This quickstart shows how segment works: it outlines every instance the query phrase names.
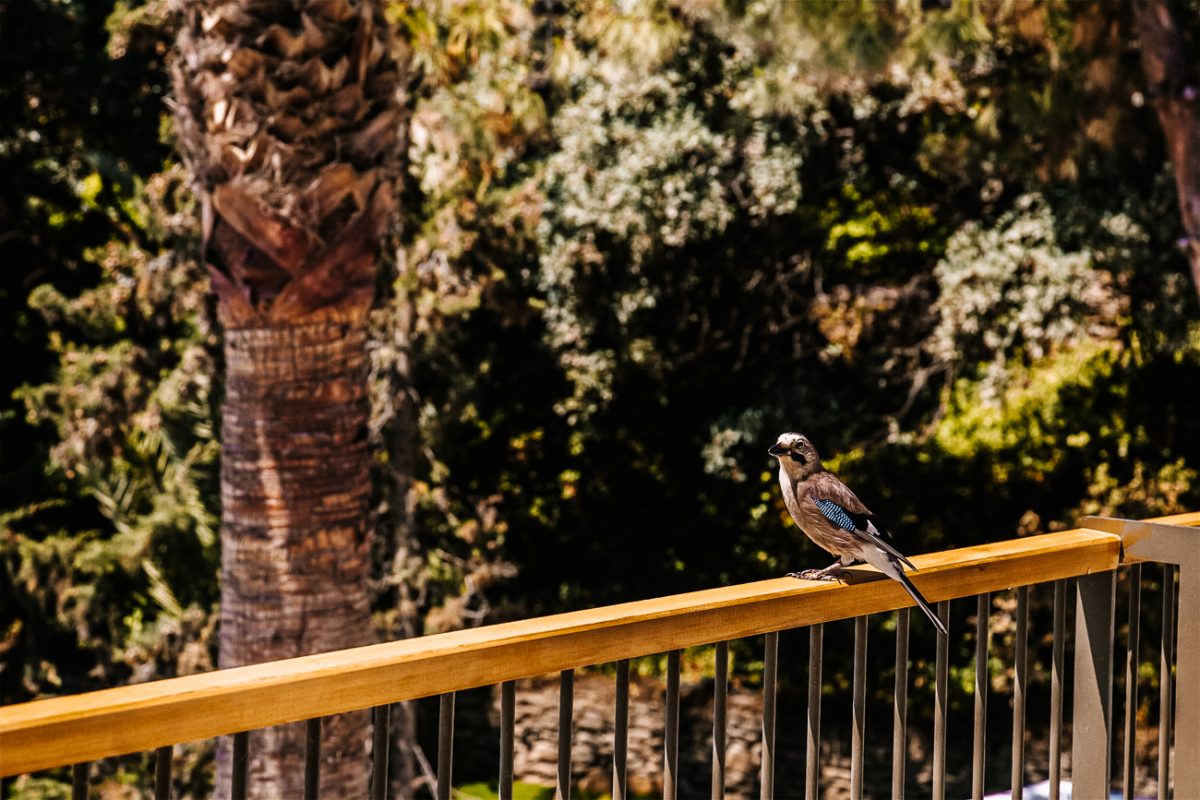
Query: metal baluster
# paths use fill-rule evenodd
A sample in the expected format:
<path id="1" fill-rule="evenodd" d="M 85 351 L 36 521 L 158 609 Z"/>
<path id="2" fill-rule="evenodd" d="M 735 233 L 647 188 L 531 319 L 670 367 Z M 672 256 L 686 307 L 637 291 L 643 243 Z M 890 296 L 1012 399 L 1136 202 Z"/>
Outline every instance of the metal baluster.
<path id="1" fill-rule="evenodd" d="M 666 712 L 664 736 L 664 777 L 663 792 L 664 800 L 676 800 L 677 794 L 678 769 L 679 705 L 680 651 L 674 649 L 668 655 L 666 699 Z"/>
<path id="2" fill-rule="evenodd" d="M 245 800 L 247 793 L 248 747 L 249 732 L 239 732 L 232 735 L 232 758 L 231 800 Z"/>
<path id="3" fill-rule="evenodd" d="M 574 676 L 574 670 L 567 669 L 560 673 L 560 693 L 559 716 L 556 800 L 570 800 L 571 792 L 571 760 Z"/>
<path id="4" fill-rule="evenodd" d="M 456 696 L 454 692 L 443 693 L 439 698 L 439 722 L 437 766 L 436 800 L 449 800 L 451 795 L 455 709 Z"/>
<path id="5" fill-rule="evenodd" d="M 1134 757 L 1136 738 L 1137 696 L 1137 675 L 1140 645 L 1140 616 L 1142 568 L 1140 564 L 1133 564 L 1128 568 L 1129 590 L 1127 641 L 1125 672 L 1125 727 L 1124 734 L 1123 791 L 1125 800 L 1133 800 L 1136 780 Z"/>
<path id="6" fill-rule="evenodd" d="M 934 800 L 944 800 L 945 796 L 947 696 L 948 692 L 948 636 L 938 632 L 937 637 L 935 672 L 935 707 L 934 730 L 933 779 L 932 793 Z M 938 617 L 949 630 L 949 601 L 942 601 L 937 604 Z"/>
<path id="7" fill-rule="evenodd" d="M 855 628 L 852 697 L 852 727 L 851 796 L 852 800 L 861 800 L 863 789 L 863 761 L 865 726 L 865 694 L 867 643 L 867 616 L 855 617 Z"/>
<path id="8" fill-rule="evenodd" d="M 906 759 L 906 741 L 908 670 L 908 646 L 910 622 L 910 608 L 904 608 L 897 611 L 894 704 L 892 789 L 891 795 L 894 800 L 903 800 L 904 794 Z"/>
<path id="9" fill-rule="evenodd" d="M 501 800 L 513 800 L 513 757 L 514 735 L 515 699 L 515 681 L 508 681 L 501 684 L 500 758 L 500 769 L 498 793 Z"/>
<path id="10" fill-rule="evenodd" d="M 1056 580 L 1054 586 L 1051 705 L 1050 740 L 1049 800 L 1059 800 L 1061 777 L 1061 749 L 1063 688 L 1065 661 L 1065 647 L 1066 629 L 1065 625 L 1067 580 Z"/>
<path id="11" fill-rule="evenodd" d="M 764 644 L 764 673 L 762 729 L 762 746 L 760 796 L 761 800 L 771 800 L 774 794 L 775 719 L 779 632 L 766 633 Z"/>
<path id="12" fill-rule="evenodd" d="M 390 706 L 386 705 L 373 707 L 373 736 L 372 753 L 371 800 L 386 800 L 388 791 L 388 762 L 390 715 Z"/>
<path id="13" fill-rule="evenodd" d="M 725 793 L 726 738 L 728 670 L 728 642 L 720 642 L 716 644 L 715 661 L 713 728 L 713 762 L 711 800 L 723 800 Z"/>
<path id="14" fill-rule="evenodd" d="M 823 624 L 817 624 L 810 627 L 809 659 L 808 672 L 809 677 L 806 740 L 806 765 L 805 796 L 806 800 L 819 800 L 820 768 L 820 723 L 823 647 Z"/>
<path id="15" fill-rule="evenodd" d="M 155 766 L 155 789 L 154 794 L 155 800 L 169 800 L 171 792 L 171 762 L 173 750 L 173 746 L 166 746 L 156 749 Z"/>
<path id="16" fill-rule="evenodd" d="M 986 733 L 987 699 L 989 684 L 989 666 L 988 662 L 990 639 L 990 593 L 977 595 L 974 694 L 974 717 L 972 775 L 972 800 L 982 800 L 984 792 Z"/>
<path id="17" fill-rule="evenodd" d="M 1079 577 L 1076 581 L 1077 599 L 1075 626 L 1074 702 L 1072 725 L 1072 750 L 1071 767 L 1073 796 L 1082 798 L 1107 797 L 1110 791 L 1111 759 L 1111 735 L 1112 651 L 1115 591 L 1115 571 L 1107 571 Z"/>
<path id="18" fill-rule="evenodd" d="M 81 762 L 73 765 L 72 770 L 72 800 L 87 800 L 90 762 Z"/>
<path id="19" fill-rule="evenodd" d="M 1014 660 L 1014 682 L 1011 757 L 1011 795 L 1014 800 L 1022 800 L 1024 777 L 1024 744 L 1025 702 L 1027 675 L 1027 662 L 1028 606 L 1029 586 L 1022 586 L 1017 589 L 1017 619 Z"/>
<path id="20" fill-rule="evenodd" d="M 1160 695 L 1158 785 L 1158 800 L 1168 800 L 1170 793 L 1170 754 L 1174 707 L 1172 701 L 1171 682 L 1171 668 L 1174 661 L 1175 597 L 1175 565 L 1167 563 L 1163 563 L 1163 604 L 1160 661 Z"/>
<path id="21" fill-rule="evenodd" d="M 628 735 L 628 697 L 630 664 L 628 660 L 617 661 L 615 693 L 614 726 L 613 789 L 613 800 L 626 800 L 627 757 Z"/>
<path id="22" fill-rule="evenodd" d="M 304 781 L 303 796 L 304 800 L 317 800 L 319 793 L 321 754 L 321 737 L 322 719 L 318 717 L 306 720 Z"/>

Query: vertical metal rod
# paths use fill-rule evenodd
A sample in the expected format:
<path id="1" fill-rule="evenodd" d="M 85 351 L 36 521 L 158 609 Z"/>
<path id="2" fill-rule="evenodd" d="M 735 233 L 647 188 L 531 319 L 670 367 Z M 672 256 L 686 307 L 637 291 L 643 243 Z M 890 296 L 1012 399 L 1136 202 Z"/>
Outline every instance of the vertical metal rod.
<path id="1" fill-rule="evenodd" d="M 906 762 L 906 742 L 908 671 L 908 646 L 910 622 L 910 608 L 904 608 L 897 611 L 894 705 L 892 786 L 891 796 L 895 800 L 903 800 L 904 793 Z"/>
<path id="2" fill-rule="evenodd" d="M 319 717 L 306 720 L 305 755 L 303 800 L 317 800 L 319 793 L 321 755 L 321 737 L 322 719 Z"/>
<path id="3" fill-rule="evenodd" d="M 863 767 L 865 724 L 865 694 L 867 650 L 867 616 L 855 617 L 855 626 L 852 697 L 851 800 L 861 800 L 863 789 Z"/>
<path id="4" fill-rule="evenodd" d="M 1025 703 L 1027 685 L 1029 594 L 1029 586 L 1022 586 L 1017 589 L 1017 612 L 1014 660 L 1014 681 L 1011 759 L 1011 797 L 1015 800 L 1021 800 L 1023 795 L 1024 777 L 1024 759 Z"/>
<path id="5" fill-rule="evenodd" d="M 1200 750 L 1200 639 L 1191 631 L 1190 635 L 1180 638 L 1176 645 L 1175 654 L 1176 664 L 1174 710 L 1171 717 L 1176 722 L 1174 732 L 1176 763 L 1173 778 L 1173 794 L 1178 799 L 1200 797 L 1200 758 L 1196 757 Z M 1181 556 L 1178 575 L 1178 610 L 1175 616 L 1180 619 L 1184 613 L 1188 614 L 1188 623 L 1192 623 L 1200 606 L 1200 548 L 1193 539 L 1193 552 Z"/>
<path id="6" fill-rule="evenodd" d="M 1136 780 L 1134 757 L 1135 753 L 1136 735 L 1137 701 L 1138 691 L 1137 687 L 1140 644 L 1140 613 L 1142 568 L 1141 564 L 1133 564 L 1128 569 L 1129 591 L 1127 641 L 1125 671 L 1125 708 L 1123 778 L 1123 795 L 1126 800 L 1133 800 Z"/>
<path id="7" fill-rule="evenodd" d="M 810 627 L 809 657 L 808 672 L 809 681 L 807 703 L 805 800 L 818 800 L 820 792 L 820 724 L 823 648 L 823 624 L 817 624 Z"/>
<path id="8" fill-rule="evenodd" d="M 371 800 L 386 800 L 389 786 L 388 769 L 389 732 L 390 724 L 390 705 L 381 705 L 373 708 L 373 731 L 371 785 Z"/>
<path id="9" fill-rule="evenodd" d="M 169 800 L 171 792 L 171 763 L 173 750 L 173 746 L 165 746 L 156 749 L 155 770 L 155 789 L 154 794 L 155 800 Z"/>
<path id="10" fill-rule="evenodd" d="M 946 800 L 946 698 L 948 693 L 950 637 L 937 635 L 937 660 L 934 665 L 934 800 Z M 950 601 L 944 600 L 937 604 L 937 618 L 941 620 L 947 631 L 950 631 Z"/>
<path id="11" fill-rule="evenodd" d="M 626 659 L 617 662 L 616 682 L 615 689 L 613 765 L 613 800 L 626 800 L 627 755 L 628 739 L 628 698 L 630 662 Z"/>
<path id="12" fill-rule="evenodd" d="M 1158 800 L 1168 800 L 1170 793 L 1170 764 L 1171 734 L 1173 727 L 1173 704 L 1171 700 L 1171 668 L 1174 662 L 1175 568 L 1173 564 L 1163 563 L 1163 603 L 1159 678 L 1160 686 L 1159 748 L 1158 771 Z"/>
<path id="13" fill-rule="evenodd" d="M 1073 706 L 1071 771 L 1073 796 L 1082 798 L 1107 797 L 1110 791 L 1111 761 L 1111 732 L 1112 650 L 1115 592 L 1115 571 L 1109 571 L 1080 577 L 1076 580 L 1077 598 L 1075 629 L 1074 700 Z"/>
<path id="14" fill-rule="evenodd" d="M 1060 800 L 1061 771 L 1063 687 L 1065 663 L 1066 607 L 1067 580 L 1061 579 L 1054 582 L 1051 705 L 1050 738 L 1049 800 Z"/>
<path id="15" fill-rule="evenodd" d="M 947 699 L 948 695 L 948 635 L 937 633 L 935 672 L 935 706 L 934 729 L 933 780 L 932 793 L 934 800 L 944 800 L 945 796 Z M 937 604 L 938 617 L 949 630 L 949 601 L 942 601 Z"/>
<path id="16" fill-rule="evenodd" d="M 81 762 L 73 765 L 72 770 L 72 800 L 87 800 L 90 762 Z"/>
<path id="17" fill-rule="evenodd" d="M 571 762 L 574 686 L 574 670 L 568 669 L 560 673 L 560 692 L 558 730 L 558 742 L 556 800 L 570 800 L 571 792 Z"/>
<path id="18" fill-rule="evenodd" d="M 664 800 L 676 800 L 678 787 L 679 719 L 680 650 L 673 650 L 668 655 L 665 723 L 664 736 L 664 771 L 663 794 Z"/>
<path id="19" fill-rule="evenodd" d="M 439 722 L 436 785 L 436 800 L 450 800 L 453 777 L 453 748 L 456 693 L 448 692 L 439 696 Z"/>
<path id="20" fill-rule="evenodd" d="M 233 750 L 232 760 L 231 800 L 245 800 L 247 793 L 248 749 L 249 732 L 241 732 L 233 734 L 232 739 Z"/>
<path id="21" fill-rule="evenodd" d="M 987 698 L 990 681 L 988 657 L 990 646 L 990 613 L 991 601 L 989 592 L 977 596 L 975 643 L 974 704 L 974 723 L 972 757 L 972 800 L 982 800 L 984 793 L 986 737 Z"/>
<path id="22" fill-rule="evenodd" d="M 761 772 L 760 793 L 761 800 L 770 800 L 774 797 L 776 688 L 777 684 L 779 632 L 770 632 L 765 635 L 764 646 L 764 665 Z"/>
<path id="23" fill-rule="evenodd" d="M 513 769 L 515 704 L 515 681 L 508 681 L 501 684 L 500 758 L 500 769 L 498 793 L 500 800 L 513 800 Z"/>
<path id="24" fill-rule="evenodd" d="M 728 678 L 728 642 L 720 642 L 716 644 L 715 655 L 714 700 L 713 723 L 713 759 L 711 800 L 723 800 L 725 793 L 727 696 Z"/>

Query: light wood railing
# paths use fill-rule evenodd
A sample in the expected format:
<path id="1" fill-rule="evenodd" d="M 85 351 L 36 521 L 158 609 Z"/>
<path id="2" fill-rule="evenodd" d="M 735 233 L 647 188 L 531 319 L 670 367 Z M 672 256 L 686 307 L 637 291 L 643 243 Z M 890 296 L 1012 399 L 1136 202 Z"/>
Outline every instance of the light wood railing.
<path id="1" fill-rule="evenodd" d="M 808 719 L 810 749 L 819 736 L 820 660 L 823 623 L 856 617 L 852 790 L 861 794 L 866 615 L 899 610 L 897 661 L 897 741 L 903 743 L 910 597 L 869 567 L 855 567 L 845 584 L 783 578 L 720 588 L 51 699 L 0 708 L 0 776 L 10 776 L 140 751 L 158 751 L 160 776 L 168 773 L 173 744 L 234 734 L 235 765 L 245 763 L 246 731 L 308 719 L 311 746 L 324 716 L 440 695 L 442 711 L 437 797 L 449 797 L 454 692 L 501 683 L 501 796 L 511 796 L 513 681 L 554 672 L 562 672 L 565 728 L 559 747 L 569 766 L 572 670 L 589 665 L 618 662 L 614 796 L 624 798 L 628 659 L 669 652 L 664 795 L 675 797 L 678 768 L 678 652 L 686 647 L 716 643 L 723 654 L 727 641 L 766 633 L 762 796 L 773 793 L 775 654 L 781 629 L 810 628 L 810 676 L 818 688 Z M 1077 584 L 1072 758 L 1076 797 L 1106 796 L 1111 770 L 1113 640 L 1116 569 L 1125 566 L 1139 571 L 1130 586 L 1140 594 L 1141 561 L 1166 564 L 1164 612 L 1174 615 L 1174 570 L 1179 567 L 1178 618 L 1190 625 L 1174 656 L 1172 638 L 1164 627 L 1164 667 L 1176 665 L 1178 689 L 1172 706 L 1166 679 L 1161 736 L 1174 735 L 1178 752 L 1200 756 L 1200 639 L 1190 627 L 1200 614 L 1200 518 L 1199 512 L 1138 522 L 1087 517 L 1077 529 L 913 557 L 913 580 L 946 620 L 951 600 L 1050 582 L 1055 583 L 1055 615 L 1052 750 L 1062 726 L 1063 613 L 1069 578 Z M 938 637 L 933 791 L 936 798 L 945 792 L 946 643 Z M 1024 649 L 1018 645 L 1014 726 L 1014 779 L 1023 760 Z M 1174 775 L 1175 797 L 1200 797 L 1200 757 L 1179 758 Z M 718 704 L 713 796 L 723 794 L 724 702 Z M 1028 593 L 1018 590 L 1018 643 L 1027 638 Z M 815 797 L 819 765 L 810 755 L 806 789 Z M 306 796 L 316 796 L 316 756 L 306 783 Z M 904 758 L 899 755 L 892 784 L 903 790 Z M 724 699 L 724 658 L 718 658 L 718 702 Z M 982 792 L 982 753 L 976 752 L 977 793 Z M 987 643 L 987 613 L 980 615 L 979 641 Z M 1056 786 L 1060 761 L 1053 751 L 1050 778 Z M 986 678 L 987 655 L 984 647 L 976 668 Z M 76 783 L 88 781 L 86 766 L 75 769 Z M 375 781 L 373 793 L 382 798 L 387 781 Z M 1163 789 L 1170 784 L 1165 760 L 1160 769 Z M 235 795 L 244 790 L 244 776 L 234 776 Z M 984 713 L 977 694 L 976 720 Z"/>

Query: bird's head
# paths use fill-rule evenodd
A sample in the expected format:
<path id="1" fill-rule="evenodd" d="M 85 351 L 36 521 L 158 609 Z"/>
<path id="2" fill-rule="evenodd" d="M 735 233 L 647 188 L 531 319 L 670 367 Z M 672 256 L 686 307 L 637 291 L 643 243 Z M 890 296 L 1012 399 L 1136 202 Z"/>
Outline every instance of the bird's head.
<path id="1" fill-rule="evenodd" d="M 780 434 L 774 445 L 768 450 L 769 454 L 779 460 L 782 468 L 790 475 L 794 477 L 805 477 L 820 470 L 821 465 L 818 453 L 810 441 L 804 435 L 792 432 Z"/>

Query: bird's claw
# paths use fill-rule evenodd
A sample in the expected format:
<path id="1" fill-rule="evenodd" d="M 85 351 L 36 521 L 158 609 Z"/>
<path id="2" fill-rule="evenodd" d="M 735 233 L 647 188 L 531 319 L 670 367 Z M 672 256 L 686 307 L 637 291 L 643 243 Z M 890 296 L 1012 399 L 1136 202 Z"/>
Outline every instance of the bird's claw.
<path id="1" fill-rule="evenodd" d="M 832 572 L 820 569 L 808 569 L 798 572 L 793 572 L 787 573 L 787 577 L 806 580 L 833 581 L 839 580 L 836 572 Z"/>

